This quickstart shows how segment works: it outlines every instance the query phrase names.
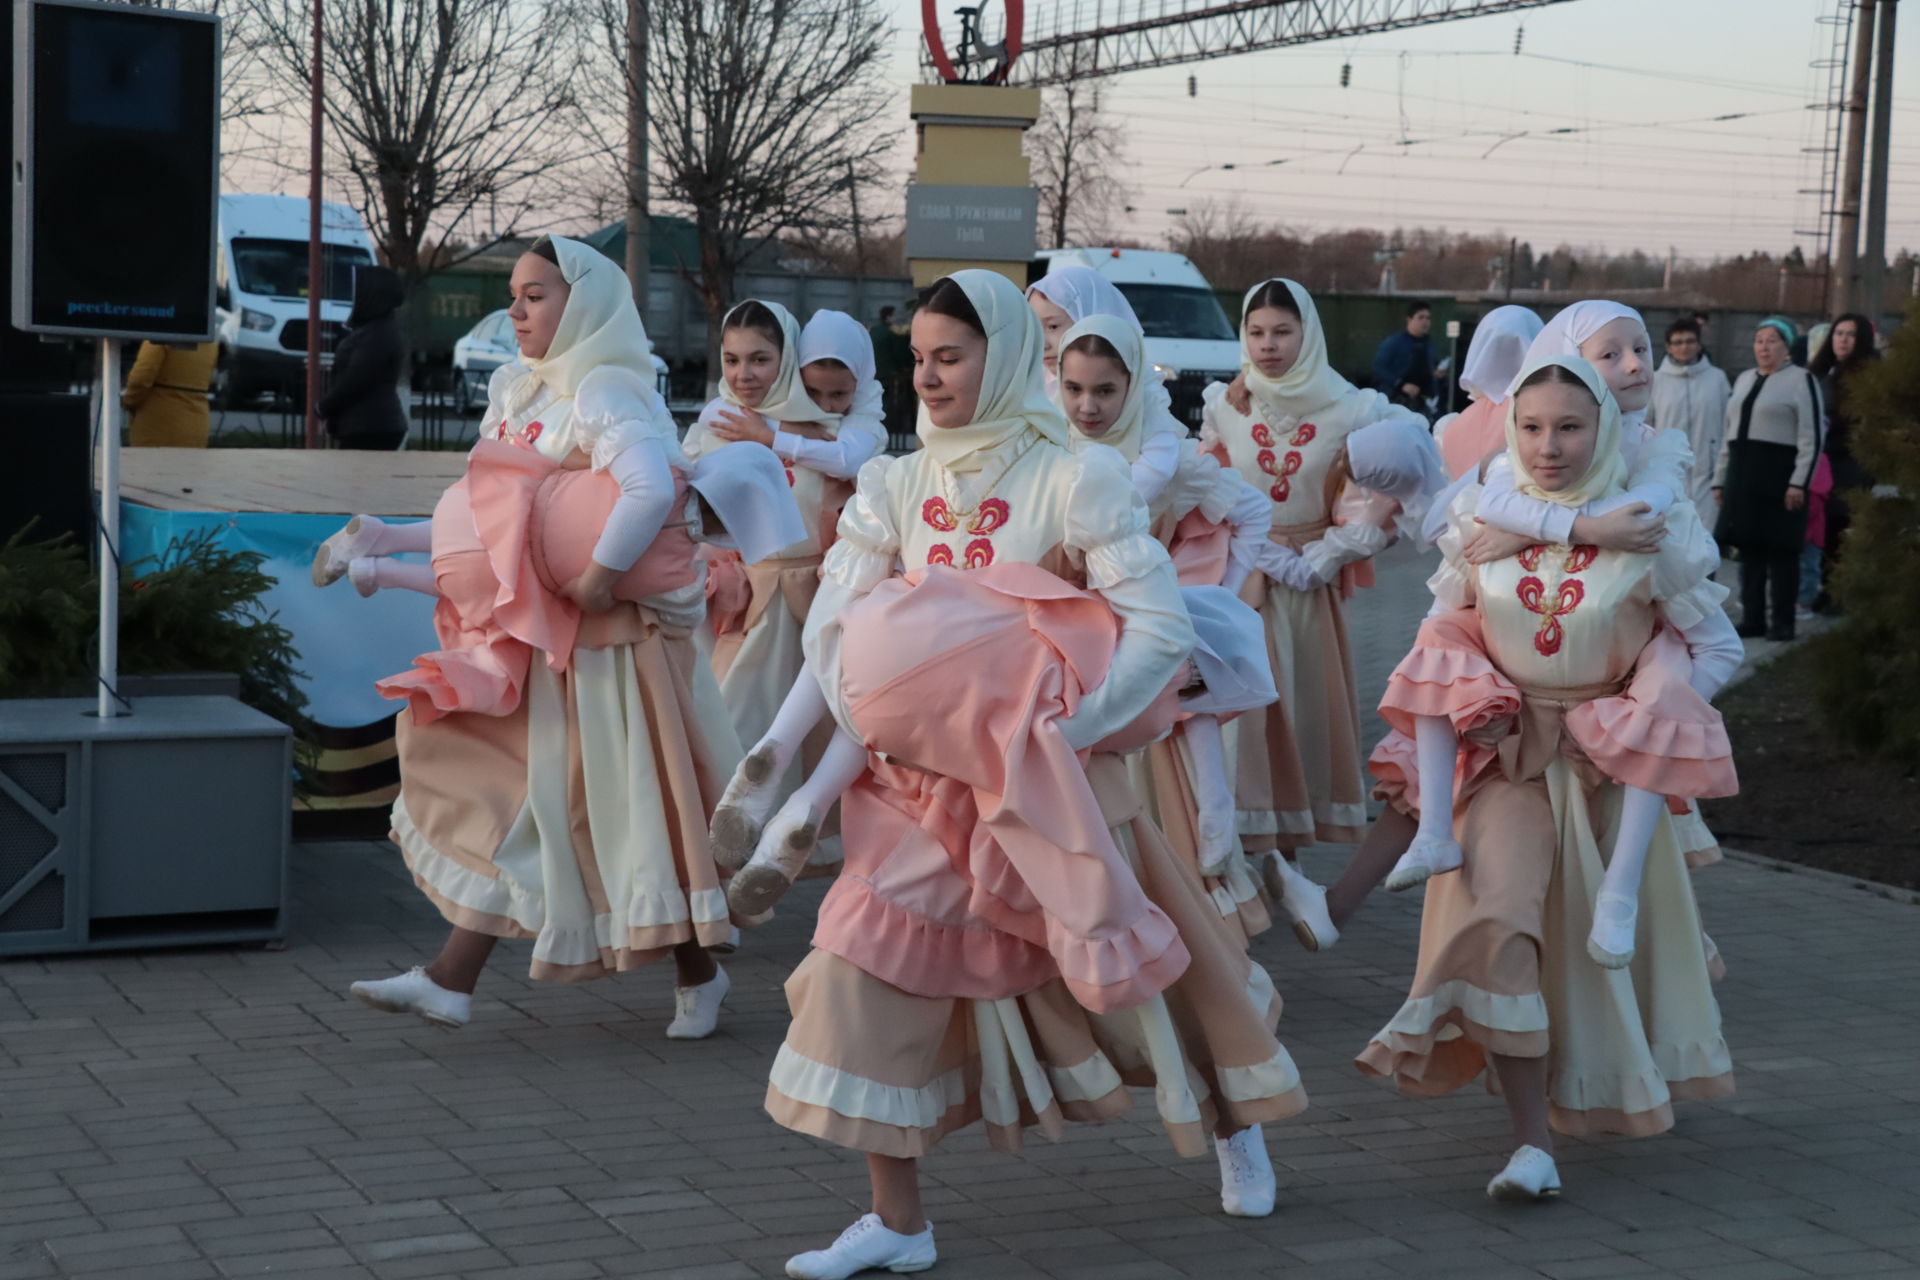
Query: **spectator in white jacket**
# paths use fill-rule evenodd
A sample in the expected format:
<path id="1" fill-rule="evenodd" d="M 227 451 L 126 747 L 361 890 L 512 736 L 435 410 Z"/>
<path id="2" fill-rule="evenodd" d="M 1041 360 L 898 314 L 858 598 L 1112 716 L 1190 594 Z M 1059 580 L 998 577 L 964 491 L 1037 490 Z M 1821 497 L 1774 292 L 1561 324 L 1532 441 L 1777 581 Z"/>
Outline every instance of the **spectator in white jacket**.
<path id="1" fill-rule="evenodd" d="M 1655 374 L 1647 418 L 1650 427 L 1679 429 L 1690 439 L 1694 464 L 1688 481 L 1688 495 L 1694 502 L 1705 526 L 1711 529 L 1718 515 L 1712 493 L 1714 471 L 1720 451 L 1730 386 L 1726 373 L 1703 356 L 1702 334 L 1698 320 L 1684 316 L 1669 325 L 1665 335 L 1666 357 Z"/>

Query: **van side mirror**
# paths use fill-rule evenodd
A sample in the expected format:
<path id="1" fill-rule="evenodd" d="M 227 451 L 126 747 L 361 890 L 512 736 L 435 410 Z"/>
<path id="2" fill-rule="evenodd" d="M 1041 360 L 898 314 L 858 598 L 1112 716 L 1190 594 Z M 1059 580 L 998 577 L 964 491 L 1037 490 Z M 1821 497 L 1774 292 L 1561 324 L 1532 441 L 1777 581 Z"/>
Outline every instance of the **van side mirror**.
<path id="1" fill-rule="evenodd" d="M 225 310 L 231 310 L 232 306 L 231 294 L 229 288 L 223 284 L 216 288 L 215 299 L 215 304 L 218 309 Z"/>

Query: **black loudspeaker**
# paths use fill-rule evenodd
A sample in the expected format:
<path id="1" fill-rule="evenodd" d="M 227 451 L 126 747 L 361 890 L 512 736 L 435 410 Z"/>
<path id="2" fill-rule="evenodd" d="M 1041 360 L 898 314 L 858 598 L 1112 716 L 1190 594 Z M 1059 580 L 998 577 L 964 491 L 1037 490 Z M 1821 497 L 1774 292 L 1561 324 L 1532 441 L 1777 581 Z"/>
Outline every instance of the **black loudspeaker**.
<path id="1" fill-rule="evenodd" d="M 65 344 L 46 341 L 13 328 L 10 324 L 0 324 L 0 392 L 58 392 L 67 389 L 70 360 Z M 0 179 L 0 291 L 10 298 L 12 286 L 13 207 L 17 188 L 13 181 Z M 14 21 L 0 18 L 0 102 L 12 103 L 14 74 Z M 13 128 L 0 126 L 0 173 L 14 174 Z"/>
<path id="2" fill-rule="evenodd" d="M 0 447 L 6 451 L 7 463 L 0 467 L 0 543 L 33 521 L 32 539 L 41 541 L 68 532 L 82 548 L 92 548 L 94 525 L 89 471 L 91 440 L 88 418 L 88 396 L 0 394 Z"/>
<path id="3" fill-rule="evenodd" d="M 16 199 L 13 222 L 12 319 L 16 327 L 38 333 L 203 342 L 212 338 L 219 141 L 219 20 L 209 15 L 72 0 L 14 0 L 14 127 Z"/>

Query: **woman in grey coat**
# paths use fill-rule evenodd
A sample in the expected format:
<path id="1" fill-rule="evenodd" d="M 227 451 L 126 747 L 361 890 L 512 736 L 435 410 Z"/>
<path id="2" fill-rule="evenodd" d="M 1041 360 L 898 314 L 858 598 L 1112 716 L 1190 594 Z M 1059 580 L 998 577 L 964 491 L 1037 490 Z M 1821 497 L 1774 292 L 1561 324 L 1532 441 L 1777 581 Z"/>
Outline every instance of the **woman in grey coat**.
<path id="1" fill-rule="evenodd" d="M 1793 639 L 1800 552 L 1806 538 L 1807 494 L 1822 446 L 1822 411 L 1817 381 L 1805 369 L 1791 364 L 1787 354 L 1796 335 L 1792 322 L 1774 315 L 1761 322 L 1753 337 L 1756 368 L 1742 373 L 1733 386 L 1714 481 L 1714 495 L 1720 509 L 1714 535 L 1724 549 L 1733 550 L 1741 563 L 1741 636 L 1785 640 Z"/>

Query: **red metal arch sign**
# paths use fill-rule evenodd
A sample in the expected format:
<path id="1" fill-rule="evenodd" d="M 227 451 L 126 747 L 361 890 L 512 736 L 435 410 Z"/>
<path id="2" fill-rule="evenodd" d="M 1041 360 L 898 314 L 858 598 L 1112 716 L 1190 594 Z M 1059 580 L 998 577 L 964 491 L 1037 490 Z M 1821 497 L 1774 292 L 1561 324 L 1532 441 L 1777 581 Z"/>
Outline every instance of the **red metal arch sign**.
<path id="1" fill-rule="evenodd" d="M 957 83 L 961 78 L 946 49 L 940 30 L 937 0 L 921 0 L 923 27 L 929 53 L 935 68 L 945 83 Z M 985 79 L 984 83 L 998 83 L 1004 81 L 1021 48 L 1021 39 L 1024 28 L 1024 0 L 1001 0 L 1005 15 L 1006 58 L 1000 67 Z"/>

